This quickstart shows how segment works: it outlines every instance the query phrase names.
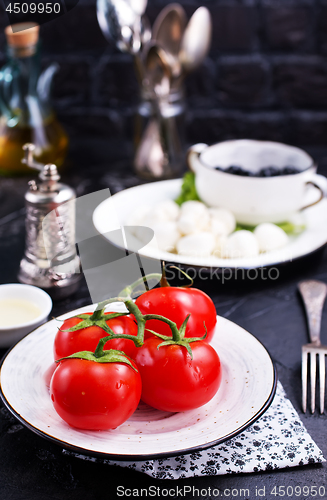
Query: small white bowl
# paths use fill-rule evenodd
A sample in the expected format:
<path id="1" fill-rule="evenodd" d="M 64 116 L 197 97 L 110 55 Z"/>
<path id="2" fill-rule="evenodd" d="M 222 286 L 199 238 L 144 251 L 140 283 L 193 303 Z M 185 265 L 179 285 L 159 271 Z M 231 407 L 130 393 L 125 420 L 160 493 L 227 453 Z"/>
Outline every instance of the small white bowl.
<path id="1" fill-rule="evenodd" d="M 0 348 L 10 347 L 26 335 L 46 321 L 52 309 L 52 301 L 49 295 L 44 291 L 34 286 L 22 284 L 5 284 L 0 286 L 0 301 L 6 299 L 19 299 L 28 301 L 39 308 L 41 312 L 37 317 L 30 321 L 11 326 L 1 326 L 1 320 L 0 323 Z"/>
<path id="2" fill-rule="evenodd" d="M 197 144 L 191 147 L 188 154 L 189 167 L 196 173 L 196 189 L 202 201 L 212 207 L 221 207 L 229 209 L 240 224 L 255 225 L 265 222 L 276 223 L 286 221 L 300 210 L 316 204 L 326 195 L 327 187 L 327 182 L 324 176 L 316 174 L 316 166 L 313 159 L 304 151 L 298 148 L 275 142 L 248 140 L 243 139 L 227 141 L 208 146 L 204 144 Z M 227 168 L 232 165 L 238 165 L 251 172 L 257 172 L 263 167 L 270 165 L 279 168 L 290 166 L 295 167 L 299 172 L 295 174 L 268 177 L 250 176 L 241 176 L 215 169 L 215 167 Z"/>

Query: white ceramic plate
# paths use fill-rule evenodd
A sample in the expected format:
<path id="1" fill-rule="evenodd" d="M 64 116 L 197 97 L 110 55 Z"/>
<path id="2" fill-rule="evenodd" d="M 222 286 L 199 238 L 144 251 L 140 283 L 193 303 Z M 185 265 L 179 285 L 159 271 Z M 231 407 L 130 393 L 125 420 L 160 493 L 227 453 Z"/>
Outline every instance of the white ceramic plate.
<path id="1" fill-rule="evenodd" d="M 245 269 L 276 265 L 303 257 L 319 249 L 327 243 L 327 199 L 323 199 L 320 203 L 304 211 L 303 215 L 306 228 L 301 234 L 291 238 L 289 244 L 280 249 L 262 254 L 256 257 L 249 258 L 223 259 L 212 256 L 204 258 L 191 257 L 170 253 L 163 251 L 158 251 L 149 245 L 143 247 L 138 253 L 143 256 L 158 259 L 168 262 L 173 262 L 185 265 L 213 268 Z M 93 213 L 93 222 L 97 231 L 102 234 L 112 243 L 119 246 L 119 242 L 114 240 L 116 235 L 113 231 L 126 224 L 135 207 L 142 205 L 155 205 L 159 202 L 168 199 L 174 199 L 180 194 L 182 179 L 163 181 L 141 185 L 121 191 L 99 205 Z M 113 207 L 116 217 L 111 216 Z M 137 248 L 137 242 L 135 238 L 135 245 Z"/>
<path id="2" fill-rule="evenodd" d="M 203 449 L 222 442 L 241 432 L 258 418 L 269 406 L 276 390 L 276 375 L 272 360 L 264 347 L 254 336 L 235 324 L 219 316 L 216 333 L 212 344 L 219 354 L 221 360 L 223 373 L 221 386 L 216 395 L 211 401 L 199 409 L 180 413 L 169 413 L 156 410 L 142 403 L 130 419 L 114 430 L 104 431 L 82 431 L 70 427 L 58 416 L 53 408 L 44 379 L 44 374 L 53 361 L 53 342 L 59 323 L 53 320 L 43 325 L 20 341 L 7 355 L 3 360 L 0 371 L 0 394 L 8 409 L 25 425 L 38 434 L 78 453 L 121 460 L 141 460 L 175 455 Z M 93 305 L 76 310 L 59 318 L 64 319 L 80 313 L 92 310 Z M 122 310 L 118 305 L 116 310 Z"/>

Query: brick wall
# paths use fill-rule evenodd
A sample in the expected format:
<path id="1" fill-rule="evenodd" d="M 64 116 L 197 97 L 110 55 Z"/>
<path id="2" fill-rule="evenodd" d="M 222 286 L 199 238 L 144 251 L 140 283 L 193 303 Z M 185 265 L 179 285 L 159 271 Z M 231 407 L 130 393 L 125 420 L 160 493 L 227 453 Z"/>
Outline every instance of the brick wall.
<path id="1" fill-rule="evenodd" d="M 224 139 L 244 137 L 275 140 L 304 145 L 327 145 L 327 0 L 201 0 L 180 0 L 189 16 L 201 4 L 206 5 L 211 12 L 213 20 L 213 39 L 211 51 L 201 69 L 187 79 L 187 92 L 189 107 L 187 118 L 187 138 L 189 143 L 204 141 L 209 143 Z M 95 133 L 107 136 L 131 136 L 133 111 L 138 99 L 138 89 L 131 57 L 118 52 L 106 42 L 97 23 L 95 0 L 80 0 L 78 6 L 63 17 L 41 27 L 44 63 L 59 61 L 61 68 L 55 80 L 54 104 L 69 133 Z M 168 0 L 149 0 L 147 12 L 152 22 Z M 0 34 L 0 58 L 3 59 L 4 39 Z M 0 29 L 6 24 L 5 16 L 0 11 Z"/>

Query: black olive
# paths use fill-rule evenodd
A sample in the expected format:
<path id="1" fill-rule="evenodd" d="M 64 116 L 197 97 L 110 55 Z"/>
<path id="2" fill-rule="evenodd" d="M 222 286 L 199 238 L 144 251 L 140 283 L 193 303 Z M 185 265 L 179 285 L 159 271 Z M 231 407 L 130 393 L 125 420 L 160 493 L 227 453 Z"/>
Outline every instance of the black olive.
<path id="1" fill-rule="evenodd" d="M 234 165 L 230 165 L 225 171 L 228 173 L 235 175 L 245 176 L 249 176 L 250 175 L 248 171 L 244 170 L 242 167 Z"/>
<path id="2" fill-rule="evenodd" d="M 269 177 L 276 176 L 280 175 L 281 171 L 281 170 L 276 167 L 272 166 L 262 168 L 259 172 L 259 176 L 262 177 Z"/>
<path id="3" fill-rule="evenodd" d="M 296 174 L 300 172 L 296 167 L 290 166 L 285 166 L 281 171 L 281 175 L 292 175 Z"/>

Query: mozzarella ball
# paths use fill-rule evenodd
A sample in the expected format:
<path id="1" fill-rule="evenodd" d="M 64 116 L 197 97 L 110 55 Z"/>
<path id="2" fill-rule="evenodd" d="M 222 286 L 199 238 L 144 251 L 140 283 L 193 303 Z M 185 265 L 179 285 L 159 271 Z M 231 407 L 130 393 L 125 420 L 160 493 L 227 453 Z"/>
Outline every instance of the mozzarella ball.
<path id="1" fill-rule="evenodd" d="M 289 242 L 288 236 L 283 229 L 276 225 L 272 223 L 266 222 L 268 223 L 262 223 L 257 226 L 254 231 L 254 234 L 257 239 L 259 247 L 259 252 L 266 252 L 270 251 L 275 250 L 284 246 Z"/>
<path id="2" fill-rule="evenodd" d="M 181 214 L 191 213 L 190 212 L 194 214 L 202 215 L 207 212 L 208 212 L 208 210 L 205 204 L 199 201 L 195 201 L 191 200 L 184 202 L 181 206 Z"/>
<path id="3" fill-rule="evenodd" d="M 223 256 L 226 258 L 241 258 L 254 257 L 259 254 L 259 247 L 258 242 L 256 238 L 252 232 L 245 230 L 240 230 L 230 235 L 227 239 L 226 245 L 223 250 Z"/>
<path id="4" fill-rule="evenodd" d="M 208 232 L 200 232 L 192 234 L 182 237 L 177 243 L 177 252 L 182 255 L 196 257 L 207 257 L 211 255 L 214 249 L 215 245 L 215 238 L 213 234 Z"/>
<path id="5" fill-rule="evenodd" d="M 222 208 L 211 208 L 208 210 L 212 221 L 219 221 L 224 224 L 226 228 L 227 234 L 231 234 L 235 230 L 236 226 L 236 220 L 234 215 L 230 210 Z"/>
<path id="6" fill-rule="evenodd" d="M 172 221 L 162 221 L 164 222 L 157 223 L 147 227 L 139 227 L 136 235 L 138 239 L 147 244 L 154 246 L 157 244 L 159 249 L 165 251 L 170 252 L 174 251 L 178 240 L 179 240 L 180 236 L 176 223 Z M 155 239 L 153 239 L 149 243 L 149 232 L 148 227 L 154 231 Z"/>
<path id="7" fill-rule="evenodd" d="M 172 221 L 176 221 L 178 218 L 180 214 L 180 207 L 172 200 L 170 198 L 159 203 L 155 206 L 153 210 L 155 215 L 162 217 L 166 220 Z"/>
<path id="8" fill-rule="evenodd" d="M 142 225 L 146 226 L 151 227 L 158 224 L 169 221 L 166 217 L 164 212 L 160 211 L 161 210 L 155 211 L 153 208 L 150 213 L 146 214 L 142 221 Z"/>
<path id="9" fill-rule="evenodd" d="M 225 254 L 226 254 L 225 248 L 227 244 L 227 235 L 217 235 L 215 239 L 215 246 L 213 251 L 213 255 L 219 258 L 225 258 Z"/>
<path id="10" fill-rule="evenodd" d="M 210 223 L 210 218 L 208 210 L 206 206 L 202 202 L 194 201 L 188 201 L 183 203 L 181 207 L 181 213 L 180 217 L 178 221 L 178 226 L 181 233 L 185 235 L 208 230 Z"/>
<path id="11" fill-rule="evenodd" d="M 126 222 L 126 226 L 131 226 L 133 229 L 130 231 L 136 236 L 137 231 L 137 227 L 134 226 L 139 226 L 143 224 L 143 222 L 144 218 L 150 214 L 152 210 L 150 206 L 146 205 L 140 205 L 142 206 L 135 207 L 132 214 L 129 216 Z"/>
<path id="12" fill-rule="evenodd" d="M 211 217 L 210 224 L 210 232 L 211 232 L 216 236 L 218 237 L 223 236 L 228 236 L 229 233 L 227 228 L 224 222 L 218 219 L 212 218 Z"/>
<path id="13" fill-rule="evenodd" d="M 197 221 L 194 217 L 187 215 L 182 215 L 178 221 L 178 227 L 180 232 L 184 235 L 191 234 L 195 232 L 197 232 Z"/>

